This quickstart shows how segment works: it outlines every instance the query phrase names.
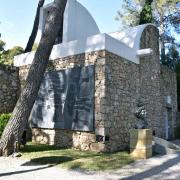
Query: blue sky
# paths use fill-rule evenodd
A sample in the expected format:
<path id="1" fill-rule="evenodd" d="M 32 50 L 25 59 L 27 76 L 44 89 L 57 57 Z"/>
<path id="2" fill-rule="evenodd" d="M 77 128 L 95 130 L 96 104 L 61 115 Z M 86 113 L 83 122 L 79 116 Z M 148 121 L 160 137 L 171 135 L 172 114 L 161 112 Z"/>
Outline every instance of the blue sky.
<path id="1" fill-rule="evenodd" d="M 31 32 L 35 15 L 36 11 L 37 5 L 38 0 L 1 0 L 0 9 L 0 32 L 2 36 L 2 39 L 7 43 L 6 48 L 10 48 L 15 45 L 19 45 L 23 47 L 26 45 L 28 39 Z M 116 31 L 119 29 L 120 25 L 117 21 L 114 20 L 118 9 L 120 9 L 122 0 L 77 0 L 80 2 L 87 8 L 95 19 L 99 27 L 101 32 L 109 32 Z M 53 1 L 54 0 L 46 0 L 46 4 Z"/>

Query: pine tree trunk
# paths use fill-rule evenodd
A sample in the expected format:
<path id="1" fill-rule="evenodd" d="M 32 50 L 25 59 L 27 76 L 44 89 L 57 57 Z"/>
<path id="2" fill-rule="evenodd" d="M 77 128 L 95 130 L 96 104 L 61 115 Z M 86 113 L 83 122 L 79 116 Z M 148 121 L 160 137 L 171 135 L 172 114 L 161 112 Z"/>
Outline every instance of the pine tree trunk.
<path id="1" fill-rule="evenodd" d="M 46 22 L 45 29 L 43 33 L 37 50 L 32 64 L 30 68 L 24 88 L 22 92 L 11 117 L 2 135 L 0 142 L 0 155 L 6 156 L 13 153 L 13 147 L 16 141 L 20 142 L 21 137 L 24 130 L 28 121 L 29 116 L 37 96 L 38 92 L 44 73 L 49 60 L 49 57 L 56 38 L 59 31 L 61 27 L 61 21 L 63 20 L 63 16 L 67 0 L 54 0 L 54 6 L 51 7 L 49 15 Z"/>
<path id="2" fill-rule="evenodd" d="M 38 30 L 39 22 L 40 14 L 40 10 L 41 8 L 44 4 L 45 0 L 39 0 L 38 6 L 37 9 L 35 18 L 32 32 L 30 37 L 29 38 L 27 45 L 25 49 L 24 53 L 32 51 L 32 48 L 36 38 Z"/>

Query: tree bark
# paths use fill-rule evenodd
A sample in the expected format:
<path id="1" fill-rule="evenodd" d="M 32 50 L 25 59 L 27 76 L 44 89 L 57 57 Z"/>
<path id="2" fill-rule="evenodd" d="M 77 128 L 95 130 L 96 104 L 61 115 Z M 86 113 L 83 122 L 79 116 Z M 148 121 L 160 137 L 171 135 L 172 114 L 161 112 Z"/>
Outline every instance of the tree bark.
<path id="1" fill-rule="evenodd" d="M 32 48 L 36 38 L 38 30 L 40 15 L 40 10 L 41 8 L 44 4 L 45 0 L 39 0 L 38 6 L 37 9 L 35 18 L 34 22 L 33 29 L 30 36 L 24 52 L 24 53 L 32 51 Z"/>
<path id="2" fill-rule="evenodd" d="M 0 152 L 1 156 L 5 156 L 9 155 L 13 153 L 13 147 L 16 142 L 20 142 L 21 137 L 27 123 L 28 123 L 28 119 L 35 101 L 38 94 L 38 92 L 44 73 L 49 60 L 49 57 L 62 23 L 60 22 L 63 20 L 63 16 L 67 0 L 54 0 L 54 5 L 51 7 L 49 15 L 47 18 L 44 32 L 43 33 L 37 50 L 32 64 L 30 68 L 24 88 L 17 103 L 10 119 L 2 135 L 0 142 Z"/>

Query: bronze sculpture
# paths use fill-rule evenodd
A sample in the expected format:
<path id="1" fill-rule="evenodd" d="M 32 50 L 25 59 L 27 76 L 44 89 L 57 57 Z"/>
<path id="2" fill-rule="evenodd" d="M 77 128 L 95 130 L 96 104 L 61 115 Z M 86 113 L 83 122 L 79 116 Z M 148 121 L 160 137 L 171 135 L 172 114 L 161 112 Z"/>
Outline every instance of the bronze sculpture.
<path id="1" fill-rule="evenodd" d="M 138 100 L 137 107 L 137 108 L 134 114 L 137 119 L 135 126 L 135 129 L 145 129 L 149 126 L 148 125 L 146 117 L 147 117 L 147 112 L 144 105 L 146 105 L 140 100 Z"/>

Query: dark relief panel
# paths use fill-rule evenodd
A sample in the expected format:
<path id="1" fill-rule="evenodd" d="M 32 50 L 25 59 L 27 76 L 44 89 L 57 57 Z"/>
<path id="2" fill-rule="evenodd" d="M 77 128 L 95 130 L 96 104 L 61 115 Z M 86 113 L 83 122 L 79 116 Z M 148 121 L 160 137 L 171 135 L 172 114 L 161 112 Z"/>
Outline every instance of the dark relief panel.
<path id="1" fill-rule="evenodd" d="M 89 66 L 85 67 L 78 67 L 59 71 L 47 72 L 45 75 L 40 88 L 39 93 L 33 108 L 30 119 L 32 123 L 32 127 L 45 128 L 67 129 L 72 130 L 89 131 L 93 131 L 94 123 L 94 66 Z"/>

